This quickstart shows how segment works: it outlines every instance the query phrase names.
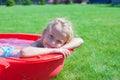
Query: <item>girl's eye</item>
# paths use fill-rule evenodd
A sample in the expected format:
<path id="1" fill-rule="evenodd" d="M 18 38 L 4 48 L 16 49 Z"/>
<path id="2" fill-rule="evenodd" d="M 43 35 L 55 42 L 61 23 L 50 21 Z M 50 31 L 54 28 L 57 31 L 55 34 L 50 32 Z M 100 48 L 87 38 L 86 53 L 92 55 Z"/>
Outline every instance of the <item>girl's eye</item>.
<path id="1" fill-rule="evenodd" d="M 56 41 L 58 44 L 62 44 L 62 42 L 58 40 Z"/>

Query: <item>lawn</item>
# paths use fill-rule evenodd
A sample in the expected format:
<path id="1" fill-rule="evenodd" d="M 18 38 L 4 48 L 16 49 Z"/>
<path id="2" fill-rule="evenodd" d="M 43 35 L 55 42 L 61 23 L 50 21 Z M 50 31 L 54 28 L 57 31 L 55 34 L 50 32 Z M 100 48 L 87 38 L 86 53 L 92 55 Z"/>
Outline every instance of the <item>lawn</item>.
<path id="1" fill-rule="evenodd" d="M 24 33 L 41 34 L 42 30 L 45 28 L 49 21 L 57 17 L 62 17 L 66 18 L 72 22 L 74 31 L 75 37 L 80 37 L 84 39 L 84 44 L 80 47 L 75 49 L 74 53 L 68 57 L 65 61 L 65 64 L 62 70 L 53 80 L 120 80 L 120 6 L 103 5 L 85 5 L 76 4 L 72 5 L 45 5 L 39 6 L 41 5 L 21 6 L 14 6 L 12 7 L 0 6 L 0 29 L 1 33 Z"/>

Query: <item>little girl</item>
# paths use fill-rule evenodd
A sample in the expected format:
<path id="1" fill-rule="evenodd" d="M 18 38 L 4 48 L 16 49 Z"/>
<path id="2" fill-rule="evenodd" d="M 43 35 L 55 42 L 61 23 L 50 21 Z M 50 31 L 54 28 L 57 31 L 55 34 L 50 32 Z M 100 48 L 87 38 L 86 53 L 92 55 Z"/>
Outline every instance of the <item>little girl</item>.
<path id="1" fill-rule="evenodd" d="M 71 23 L 67 20 L 63 18 L 57 18 L 53 20 L 48 24 L 48 25 L 46 29 L 43 30 L 42 37 L 33 43 L 32 42 L 31 46 L 26 47 L 20 50 L 17 54 L 19 54 L 21 58 L 22 57 L 30 57 L 39 55 L 54 53 L 62 53 L 66 58 L 70 53 L 68 49 L 73 49 L 80 46 L 83 42 L 84 41 L 80 38 L 74 38 L 73 36 L 73 32 Z M 14 50 L 9 52 L 11 52 L 11 54 L 8 56 L 13 55 L 15 55 L 14 53 L 12 54 L 12 52 L 16 52 Z M 4 55 L 3 53 L 6 51 L 2 51 L 4 52 L 0 54 Z"/>

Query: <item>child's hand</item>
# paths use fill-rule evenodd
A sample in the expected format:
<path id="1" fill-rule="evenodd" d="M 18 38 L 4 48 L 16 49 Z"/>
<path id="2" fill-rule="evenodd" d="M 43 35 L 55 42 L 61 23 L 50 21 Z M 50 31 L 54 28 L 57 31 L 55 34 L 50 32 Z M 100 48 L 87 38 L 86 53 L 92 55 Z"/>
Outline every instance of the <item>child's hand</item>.
<path id="1" fill-rule="evenodd" d="M 70 55 L 70 51 L 67 49 L 59 48 L 58 50 L 60 54 L 61 52 L 64 56 L 64 58 L 68 57 Z"/>

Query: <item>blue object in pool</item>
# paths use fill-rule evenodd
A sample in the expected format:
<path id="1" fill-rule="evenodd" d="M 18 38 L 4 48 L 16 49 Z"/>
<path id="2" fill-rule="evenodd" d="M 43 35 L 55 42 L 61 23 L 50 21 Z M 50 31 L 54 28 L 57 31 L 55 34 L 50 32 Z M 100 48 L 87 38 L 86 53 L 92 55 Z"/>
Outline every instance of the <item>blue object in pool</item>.
<path id="1" fill-rule="evenodd" d="M 7 47 L 1 46 L 0 45 L 0 49 L 1 47 L 4 52 L 3 57 L 9 57 L 11 53 L 14 49 L 14 46 Z"/>

